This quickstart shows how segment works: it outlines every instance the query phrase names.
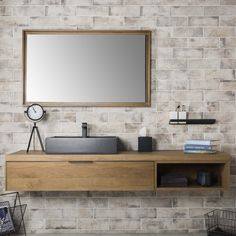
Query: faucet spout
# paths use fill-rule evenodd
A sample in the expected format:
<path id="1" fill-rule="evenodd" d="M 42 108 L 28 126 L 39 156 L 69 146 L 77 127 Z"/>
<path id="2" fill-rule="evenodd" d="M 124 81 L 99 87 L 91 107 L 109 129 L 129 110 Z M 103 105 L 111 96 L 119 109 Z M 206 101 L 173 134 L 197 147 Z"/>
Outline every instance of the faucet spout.
<path id="1" fill-rule="evenodd" d="M 84 123 L 83 121 L 82 126 L 82 136 L 83 138 L 87 138 L 87 127 L 88 129 L 87 123 Z"/>

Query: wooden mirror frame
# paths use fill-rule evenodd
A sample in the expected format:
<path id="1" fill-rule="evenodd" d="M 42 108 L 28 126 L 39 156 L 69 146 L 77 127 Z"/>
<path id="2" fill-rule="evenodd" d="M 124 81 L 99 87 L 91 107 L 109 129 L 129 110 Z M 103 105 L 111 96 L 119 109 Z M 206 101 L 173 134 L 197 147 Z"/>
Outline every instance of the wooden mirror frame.
<path id="1" fill-rule="evenodd" d="M 55 106 L 62 107 L 79 107 L 83 106 L 90 107 L 150 107 L 151 105 L 151 30 L 23 30 L 22 34 L 23 34 L 22 46 L 23 52 L 22 51 L 23 61 L 23 106 L 27 106 L 38 101 L 27 101 L 26 91 L 27 75 L 26 77 L 27 65 L 27 36 L 34 34 L 59 34 L 57 35 L 64 34 L 103 34 L 112 35 L 116 34 L 120 35 L 124 34 L 137 35 L 145 35 L 145 102 L 40 102 L 41 105 L 55 107 Z"/>

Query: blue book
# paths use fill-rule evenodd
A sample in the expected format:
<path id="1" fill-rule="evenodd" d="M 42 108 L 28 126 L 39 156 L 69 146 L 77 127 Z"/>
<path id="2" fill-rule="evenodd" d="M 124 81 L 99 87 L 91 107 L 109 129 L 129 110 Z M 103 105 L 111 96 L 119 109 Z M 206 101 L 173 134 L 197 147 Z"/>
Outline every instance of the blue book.
<path id="1" fill-rule="evenodd" d="M 184 146 L 184 150 L 212 150 L 212 145 L 197 145 L 189 144 L 185 144 Z"/>
<path id="2" fill-rule="evenodd" d="M 193 145 L 213 145 L 211 144 L 215 142 L 219 140 L 206 140 L 198 139 L 200 140 L 196 139 L 197 140 L 191 139 L 193 140 L 188 140 L 184 143 L 186 144 Z"/>
<path id="3" fill-rule="evenodd" d="M 216 150 L 184 150 L 184 153 L 187 154 L 195 154 L 193 153 L 200 154 L 213 154 L 217 152 Z"/>

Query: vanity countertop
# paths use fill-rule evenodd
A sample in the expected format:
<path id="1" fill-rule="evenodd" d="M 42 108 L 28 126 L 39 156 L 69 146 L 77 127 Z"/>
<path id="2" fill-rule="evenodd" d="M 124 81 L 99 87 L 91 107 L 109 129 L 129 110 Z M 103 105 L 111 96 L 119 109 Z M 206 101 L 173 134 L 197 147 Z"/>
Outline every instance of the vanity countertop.
<path id="1" fill-rule="evenodd" d="M 13 161 L 74 161 L 146 161 L 169 162 L 167 161 L 173 162 L 190 163 L 194 162 L 205 163 L 224 163 L 230 161 L 230 155 L 226 153 L 222 152 L 218 152 L 215 154 L 184 154 L 182 150 L 155 151 L 151 152 L 142 152 L 132 151 L 120 152 L 117 154 L 47 154 L 41 151 L 31 151 L 27 154 L 25 150 L 22 150 L 17 152 L 6 155 L 6 161 L 10 162 Z"/>

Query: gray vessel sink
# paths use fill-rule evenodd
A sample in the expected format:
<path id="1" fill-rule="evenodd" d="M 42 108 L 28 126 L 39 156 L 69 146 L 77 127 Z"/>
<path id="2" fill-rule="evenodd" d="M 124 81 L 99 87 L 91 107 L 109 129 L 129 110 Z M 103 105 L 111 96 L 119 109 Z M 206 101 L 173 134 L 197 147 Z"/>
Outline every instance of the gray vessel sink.
<path id="1" fill-rule="evenodd" d="M 114 154 L 118 152 L 117 149 L 118 138 L 114 136 L 90 136 L 86 137 L 78 136 L 55 136 L 53 137 L 47 137 L 45 143 L 45 152 L 48 154 Z"/>

